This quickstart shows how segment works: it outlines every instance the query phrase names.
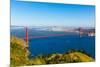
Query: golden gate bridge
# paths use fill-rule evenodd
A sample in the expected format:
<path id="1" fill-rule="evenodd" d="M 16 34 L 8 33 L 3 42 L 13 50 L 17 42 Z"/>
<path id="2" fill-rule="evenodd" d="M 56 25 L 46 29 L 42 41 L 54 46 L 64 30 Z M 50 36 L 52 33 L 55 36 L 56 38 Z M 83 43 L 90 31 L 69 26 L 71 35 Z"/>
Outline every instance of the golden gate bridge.
<path id="1" fill-rule="evenodd" d="M 20 27 L 24 28 L 25 32 L 25 37 L 21 38 L 25 40 L 27 45 L 28 45 L 29 39 L 36 38 L 46 38 L 56 36 L 63 36 L 67 34 L 51 34 L 38 36 L 29 36 L 28 26 L 14 26 L 16 25 L 10 27 Z M 83 30 L 80 28 L 77 30 L 80 32 Z M 81 33 L 78 34 L 81 35 Z"/>
<path id="2" fill-rule="evenodd" d="M 14 26 L 16 25 L 10 27 L 20 27 L 24 28 L 25 32 L 25 37 L 21 38 L 25 40 L 28 45 L 28 43 L 29 39 L 36 38 L 46 38 L 56 36 L 63 36 L 67 34 L 51 34 L 38 36 L 29 36 L 28 26 Z"/>

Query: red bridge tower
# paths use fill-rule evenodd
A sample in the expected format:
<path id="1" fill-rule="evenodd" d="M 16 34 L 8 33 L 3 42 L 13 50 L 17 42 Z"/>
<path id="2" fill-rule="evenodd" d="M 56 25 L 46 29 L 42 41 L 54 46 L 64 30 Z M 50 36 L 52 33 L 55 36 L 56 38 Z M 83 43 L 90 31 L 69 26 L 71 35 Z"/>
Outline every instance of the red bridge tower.
<path id="1" fill-rule="evenodd" d="M 26 33 L 26 39 L 25 37 L 26 41 L 26 45 L 28 48 L 28 29 L 29 28 L 25 27 Z"/>

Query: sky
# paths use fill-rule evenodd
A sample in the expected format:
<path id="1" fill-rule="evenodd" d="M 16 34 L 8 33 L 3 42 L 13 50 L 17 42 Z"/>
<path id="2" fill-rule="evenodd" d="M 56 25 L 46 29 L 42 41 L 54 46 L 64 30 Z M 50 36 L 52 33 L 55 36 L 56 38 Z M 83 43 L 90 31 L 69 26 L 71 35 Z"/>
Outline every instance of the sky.
<path id="1" fill-rule="evenodd" d="M 21 1 L 11 0 L 11 25 L 24 26 L 61 26 L 76 27 L 95 27 L 95 6 L 91 5 L 81 5 L 69 4 L 65 4 L 61 3 L 63 4 L 59 3 L 61 4 L 55 3 L 51 3 L 35 2 L 27 2 Z"/>

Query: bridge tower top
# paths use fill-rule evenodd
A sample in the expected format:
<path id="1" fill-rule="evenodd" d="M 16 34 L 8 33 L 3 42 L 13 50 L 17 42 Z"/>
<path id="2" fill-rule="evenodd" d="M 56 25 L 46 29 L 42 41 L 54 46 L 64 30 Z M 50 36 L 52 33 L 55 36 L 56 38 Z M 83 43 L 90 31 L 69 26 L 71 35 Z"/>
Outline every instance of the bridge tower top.
<path id="1" fill-rule="evenodd" d="M 26 39 L 25 37 L 26 41 L 26 45 L 28 48 L 28 39 L 29 41 L 28 36 L 28 29 L 29 28 L 25 27 Z"/>

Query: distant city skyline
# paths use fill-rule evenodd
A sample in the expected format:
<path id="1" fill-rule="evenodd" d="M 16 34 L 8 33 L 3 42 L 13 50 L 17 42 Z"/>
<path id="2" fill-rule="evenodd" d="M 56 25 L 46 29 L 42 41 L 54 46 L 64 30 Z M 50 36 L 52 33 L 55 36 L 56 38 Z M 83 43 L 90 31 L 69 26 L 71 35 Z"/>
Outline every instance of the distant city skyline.
<path id="1" fill-rule="evenodd" d="M 95 6 L 91 5 L 81 5 L 67 4 L 63 4 L 51 3 L 35 2 L 25 2 L 21 1 L 11 0 L 11 25 L 24 26 L 61 26 L 76 27 L 95 27 Z"/>

